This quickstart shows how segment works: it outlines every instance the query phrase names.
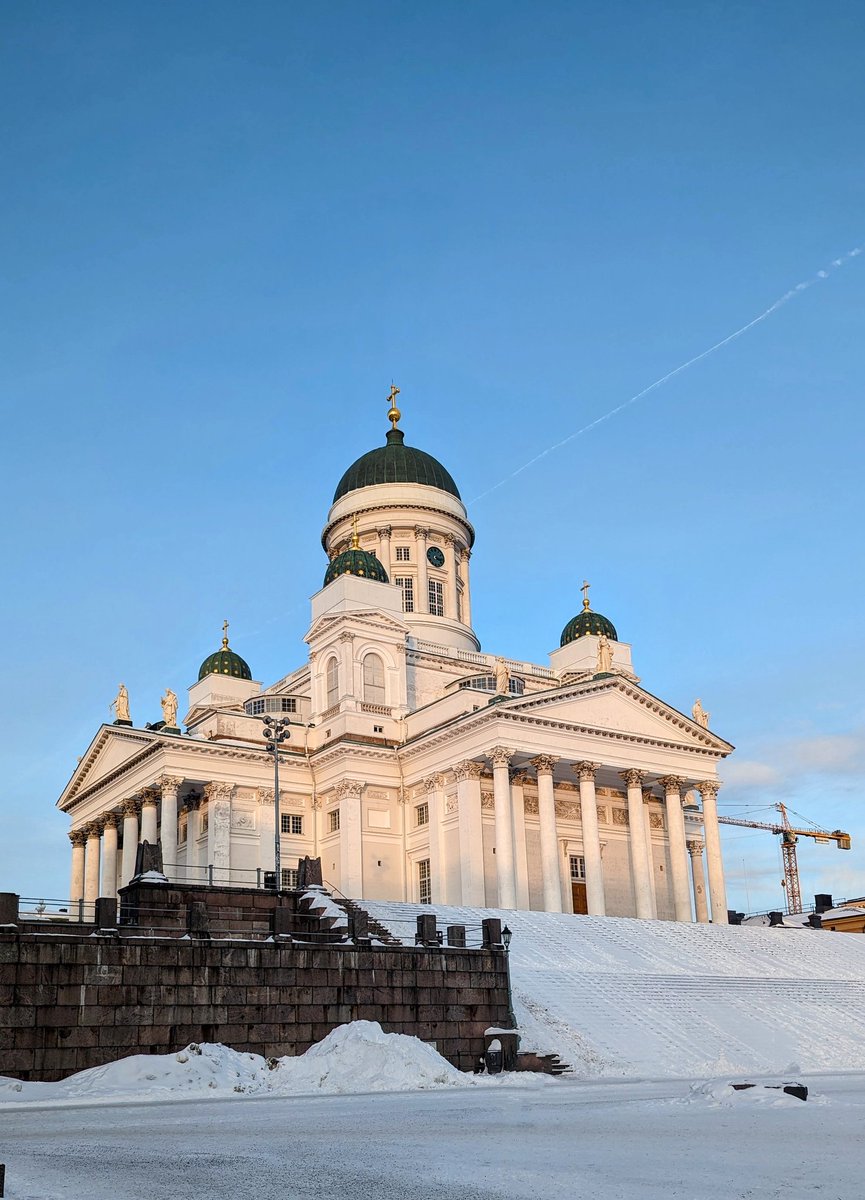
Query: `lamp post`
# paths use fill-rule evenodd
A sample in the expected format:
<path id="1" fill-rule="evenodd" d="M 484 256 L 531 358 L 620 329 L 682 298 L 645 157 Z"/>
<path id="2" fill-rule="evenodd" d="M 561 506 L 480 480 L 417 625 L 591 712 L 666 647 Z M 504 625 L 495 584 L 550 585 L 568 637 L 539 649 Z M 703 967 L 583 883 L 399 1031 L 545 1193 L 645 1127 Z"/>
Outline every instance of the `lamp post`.
<path id="1" fill-rule="evenodd" d="M 516 1018 L 513 1009 L 510 966 L 509 955 L 509 949 L 513 933 L 506 924 L 501 932 L 502 942 L 505 951 L 506 957 L 507 989 L 508 993 L 508 1021 L 510 1029 L 515 1030 L 517 1026 Z"/>
<path id="2" fill-rule="evenodd" d="M 263 735 L 267 750 L 273 754 L 274 760 L 274 817 L 275 821 L 274 842 L 274 856 L 275 888 L 277 892 L 281 889 L 281 847 L 280 843 L 281 833 L 279 779 L 279 745 L 290 737 L 289 728 L 290 722 L 285 718 L 266 716 L 263 719 Z"/>

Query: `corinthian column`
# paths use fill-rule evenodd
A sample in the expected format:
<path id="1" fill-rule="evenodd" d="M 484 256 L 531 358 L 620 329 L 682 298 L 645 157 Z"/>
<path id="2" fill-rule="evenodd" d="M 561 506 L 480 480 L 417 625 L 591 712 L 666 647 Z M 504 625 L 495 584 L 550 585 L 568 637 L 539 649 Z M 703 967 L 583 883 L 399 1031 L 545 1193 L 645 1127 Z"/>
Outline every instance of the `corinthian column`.
<path id="1" fill-rule="evenodd" d="M 703 843 L 696 840 L 688 840 L 687 847 L 690 857 L 696 919 L 698 923 L 709 923 L 708 907 L 705 886 L 705 878 L 703 864 Z"/>
<path id="2" fill-rule="evenodd" d="M 156 845 L 158 838 L 157 825 L 158 803 L 157 794 L 154 789 L 149 788 L 142 794 L 141 801 L 142 805 L 141 818 L 141 842 L 145 841 L 152 845 Z"/>
<path id="3" fill-rule="evenodd" d="M 653 915 L 653 905 L 651 879 L 648 872 L 646 823 L 642 790 L 642 780 L 645 772 L 635 769 L 630 769 L 620 773 L 627 787 L 629 832 L 632 878 L 634 890 L 636 915 L 640 919 L 651 919 Z"/>
<path id="4" fill-rule="evenodd" d="M 447 534 L 445 541 L 447 549 L 446 573 L 446 585 L 447 593 L 446 616 L 455 620 L 459 620 L 458 590 L 457 585 L 459 558 L 459 552 L 455 538 Z"/>
<path id="5" fill-rule="evenodd" d="M 174 882 L 178 880 L 177 853 L 178 806 L 178 790 L 182 782 L 181 778 L 163 775 L 159 781 L 161 792 L 161 823 L 160 836 L 164 872 L 169 881 Z"/>
<path id="6" fill-rule="evenodd" d="M 540 755 L 531 760 L 537 775 L 544 912 L 563 912 L 558 855 L 553 776 L 553 770 L 558 759 L 548 755 Z"/>
<path id="7" fill-rule="evenodd" d="M 390 525 L 377 528 L 378 546 L 378 554 L 379 560 L 382 564 L 388 577 L 389 582 L 393 582 L 391 578 L 391 540 L 392 528 Z"/>
<path id="8" fill-rule="evenodd" d="M 586 894 L 588 915 L 605 916 L 605 894 L 596 800 L 595 779 L 599 764 L 591 762 L 578 762 L 573 768 L 577 775 L 579 783 L 583 845 L 586 873 Z"/>
<path id="9" fill-rule="evenodd" d="M 480 780 L 484 766 L 479 762 L 468 760 L 456 765 L 454 771 L 457 784 L 461 893 L 462 905 L 483 907 L 486 903 L 485 896 Z"/>
<path id="10" fill-rule="evenodd" d="M 704 781 L 697 785 L 702 795 L 705 840 L 712 924 L 728 924 L 727 904 L 718 819 L 717 814 L 717 795 L 720 784 L 716 781 Z"/>
<path id="11" fill-rule="evenodd" d="M 86 834 L 83 828 L 71 830 L 68 835 L 72 846 L 70 886 L 70 897 L 73 902 L 82 900 L 84 895 L 85 849 Z"/>
<path id="12" fill-rule="evenodd" d="M 509 766 L 513 751 L 500 746 L 495 748 L 489 753 L 493 763 L 496 855 L 498 886 L 498 905 L 502 908 L 516 908 L 512 805 L 510 785 Z"/>
<path id="13" fill-rule="evenodd" d="M 467 547 L 463 547 L 459 556 L 460 570 L 460 576 L 462 584 L 462 624 L 471 627 L 471 609 L 469 563 L 471 552 Z"/>
<path id="14" fill-rule="evenodd" d="M 231 852 L 231 804 L 235 789 L 234 785 L 220 781 L 214 781 L 207 784 L 204 789 L 208 815 L 208 865 L 213 868 L 213 882 L 226 884 L 230 883 Z M 281 885 L 277 880 L 277 888 Z"/>
<path id="15" fill-rule="evenodd" d="M 347 897 L 354 899 L 363 898 L 363 884 L 361 826 L 361 797 L 364 785 L 362 781 L 346 779 L 338 783 L 335 790 L 340 806 L 340 828 L 339 832 L 341 863 L 340 888 Z"/>
<path id="16" fill-rule="evenodd" d="M 101 830 L 98 822 L 92 822 L 86 826 L 86 833 L 87 837 L 85 859 L 84 894 L 85 901 L 89 903 L 95 901 L 99 893 L 100 844 Z"/>
<path id="17" fill-rule="evenodd" d="M 113 812 L 107 812 L 103 819 L 102 850 L 102 867 L 100 896 L 111 898 L 117 897 L 117 862 L 118 840 L 117 814 Z"/>
<path id="18" fill-rule="evenodd" d="M 681 922 L 691 922 L 691 907 L 688 876 L 686 837 L 682 804 L 682 789 L 684 779 L 673 776 L 664 776 L 659 781 L 664 790 L 670 854 L 670 873 L 675 919 Z"/>
<path id="19" fill-rule="evenodd" d="M 529 780 L 529 773 L 523 768 L 511 773 L 511 792 L 514 840 L 515 879 L 516 883 L 516 907 L 526 912 L 530 909 L 525 821 L 525 807 L 524 786 Z"/>
<path id="20" fill-rule="evenodd" d="M 121 811 L 123 815 L 123 841 L 121 865 L 121 886 L 127 886 L 134 876 L 139 834 L 138 818 L 139 806 L 137 799 L 132 798 L 122 802 Z"/>
<path id="21" fill-rule="evenodd" d="M 428 823 L 430 870 L 430 887 L 431 903 L 436 904 L 448 903 L 445 893 L 446 885 L 446 863 L 444 859 L 444 851 L 441 826 L 444 809 L 444 790 L 445 778 L 443 774 L 437 773 L 423 781 L 428 809 Z"/>
<path id="22" fill-rule="evenodd" d="M 421 527 L 415 527 L 418 593 L 415 599 L 415 611 L 422 613 L 429 613 L 427 550 L 427 541 L 429 534 L 429 530 Z"/>

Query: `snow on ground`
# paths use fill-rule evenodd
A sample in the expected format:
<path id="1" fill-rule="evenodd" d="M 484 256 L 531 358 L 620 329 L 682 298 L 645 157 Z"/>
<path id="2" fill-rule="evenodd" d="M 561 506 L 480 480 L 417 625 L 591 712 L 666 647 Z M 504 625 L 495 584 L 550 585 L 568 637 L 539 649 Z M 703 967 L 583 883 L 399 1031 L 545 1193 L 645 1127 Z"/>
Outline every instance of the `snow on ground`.
<path id="1" fill-rule="evenodd" d="M 582 1077 L 712 1077 L 728 1072 L 780 1073 L 792 1064 L 809 1071 L 865 1070 L 865 937 L 809 930 L 732 927 L 505 910 L 434 906 L 439 925 L 465 924 L 478 939 L 482 918 L 497 915 L 514 931 L 510 954 L 515 1011 L 525 1047 L 557 1051 Z M 416 915 L 431 910 L 407 903 L 363 901 L 365 910 L 403 940 L 413 945 Z"/>

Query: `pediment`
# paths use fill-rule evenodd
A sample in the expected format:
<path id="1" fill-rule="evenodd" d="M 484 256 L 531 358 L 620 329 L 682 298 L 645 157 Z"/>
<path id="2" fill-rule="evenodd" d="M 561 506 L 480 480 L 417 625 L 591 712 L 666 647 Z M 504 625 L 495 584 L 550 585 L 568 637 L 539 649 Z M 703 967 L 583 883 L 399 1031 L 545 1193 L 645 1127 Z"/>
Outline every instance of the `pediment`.
<path id="1" fill-rule="evenodd" d="M 387 613 L 373 610 L 345 611 L 329 614 L 325 614 L 313 622 L 304 639 L 309 645 L 341 627 L 354 629 L 361 628 L 380 633 L 384 632 L 402 639 L 408 631 L 406 624 Z"/>
<path id="2" fill-rule="evenodd" d="M 533 695 L 507 704 L 507 710 L 540 718 L 684 745 L 716 750 L 726 753 L 733 749 L 732 745 L 632 682 L 618 677 L 579 684 L 572 687 Z"/>
<path id="3" fill-rule="evenodd" d="M 103 726 L 78 764 L 70 780 L 58 801 L 58 807 L 63 809 L 84 790 L 91 788 L 143 755 L 151 751 L 156 741 L 153 736 L 142 731 L 127 727 Z"/>

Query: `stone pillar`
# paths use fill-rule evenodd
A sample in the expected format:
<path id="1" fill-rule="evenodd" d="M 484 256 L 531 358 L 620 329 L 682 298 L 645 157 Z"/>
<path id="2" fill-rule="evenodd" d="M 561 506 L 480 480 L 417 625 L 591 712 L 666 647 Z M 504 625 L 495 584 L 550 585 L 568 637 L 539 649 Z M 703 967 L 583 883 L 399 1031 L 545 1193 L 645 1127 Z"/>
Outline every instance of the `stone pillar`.
<path id="1" fill-rule="evenodd" d="M 442 821 L 444 810 L 444 790 L 445 778 L 443 774 L 437 773 L 425 780 L 424 785 L 429 817 L 428 821 L 431 897 L 431 903 L 436 904 L 447 903 L 446 893 L 446 865 L 444 861 L 442 830 Z"/>
<path id="2" fill-rule="evenodd" d="M 717 781 L 708 780 L 697 784 L 702 796 L 704 829 L 712 924 L 728 924 L 728 916 L 725 883 L 721 850 L 720 831 L 717 815 L 717 795 L 720 785 Z"/>
<path id="3" fill-rule="evenodd" d="M 354 674 L 354 658 L 353 647 L 354 637 L 352 633 L 345 631 L 339 635 L 340 651 L 340 700 L 356 697 Z"/>
<path id="4" fill-rule="evenodd" d="M 657 919 L 657 906 L 655 872 L 651 823 L 650 804 L 653 798 L 650 791 L 643 791 L 643 808 L 646 851 L 646 866 L 650 889 L 652 910 L 651 915 L 652 919 Z"/>
<path id="5" fill-rule="evenodd" d="M 493 767 L 496 857 L 498 888 L 498 907 L 512 909 L 516 907 L 516 890 L 514 858 L 513 823 L 509 768 L 510 760 L 514 752 L 507 748 L 499 746 L 490 751 Z"/>
<path id="6" fill-rule="evenodd" d="M 275 821 L 274 792 L 273 788 L 260 787 L 257 791 L 258 813 L 257 812 L 259 839 L 258 866 L 262 872 L 272 872 L 274 868 L 275 846 Z M 316 841 L 314 853 L 318 853 Z"/>
<path id="7" fill-rule="evenodd" d="M 101 885 L 99 895 L 106 898 L 115 898 L 117 894 L 117 862 L 118 840 L 117 813 L 109 812 L 103 817 Z"/>
<path id="8" fill-rule="evenodd" d="M 651 882 L 647 867 L 646 824 L 642 788 L 643 771 L 630 769 L 620 773 L 627 787 L 629 826 L 629 837 L 632 877 L 635 900 L 636 917 L 651 920 L 653 913 Z"/>
<path id="9" fill-rule="evenodd" d="M 158 809 L 158 798 L 155 789 L 148 789 L 142 793 L 141 827 L 140 840 L 155 845 L 158 840 L 158 827 L 157 823 Z"/>
<path id="10" fill-rule="evenodd" d="M 605 916 L 605 895 L 596 798 L 595 779 L 599 764 L 585 761 L 575 764 L 574 769 L 579 781 L 583 845 L 586 873 L 586 891 L 588 915 Z"/>
<path id="11" fill-rule="evenodd" d="M 377 529 L 378 543 L 378 557 L 387 574 L 389 582 L 394 582 L 391 578 L 392 563 L 391 562 L 391 541 L 392 527 L 388 525 Z"/>
<path id="12" fill-rule="evenodd" d="M 658 781 L 664 789 L 670 856 L 670 878 L 675 917 L 675 921 L 690 922 L 692 918 L 688 875 L 686 838 L 682 802 L 682 788 L 685 782 L 682 778 L 674 776 L 665 776 Z"/>
<path id="13" fill-rule="evenodd" d="M 160 835 L 164 873 L 171 883 L 178 881 L 177 852 L 178 803 L 178 790 L 182 783 L 182 778 L 163 775 L 159 782 L 161 790 L 161 822 Z"/>
<path id="14" fill-rule="evenodd" d="M 705 886 L 705 880 L 703 864 L 703 843 L 696 840 L 688 840 L 687 847 L 690 857 L 696 919 L 698 923 L 709 923 L 708 907 Z"/>
<path id="15" fill-rule="evenodd" d="M 447 551 L 446 572 L 446 587 L 447 595 L 445 615 L 454 620 L 459 620 L 458 588 L 457 584 L 459 564 L 459 554 L 456 539 L 449 534 L 445 539 Z"/>
<path id="16" fill-rule="evenodd" d="M 203 858 L 199 842 L 201 834 L 201 795 L 193 793 L 185 798 L 184 807 L 187 812 L 186 870 L 185 877 L 187 884 L 202 884 L 207 882 L 206 872 L 202 870 Z"/>
<path id="17" fill-rule="evenodd" d="M 522 769 L 511 772 L 511 792 L 514 836 L 514 850 L 516 897 L 516 907 L 521 910 L 528 911 L 530 907 L 525 823 L 525 806 L 524 785 L 530 779 L 527 770 Z"/>
<path id="18" fill-rule="evenodd" d="M 120 809 L 123 815 L 123 839 L 120 886 L 127 886 L 134 875 L 139 835 L 139 825 L 138 821 L 139 805 L 137 798 L 124 800 Z"/>
<path id="19" fill-rule="evenodd" d="M 361 822 L 361 800 L 364 784 L 357 780 L 346 779 L 338 783 L 335 790 L 340 806 L 340 838 L 341 872 L 340 889 L 349 899 L 359 899 L 363 897 L 362 827 Z"/>
<path id="20" fill-rule="evenodd" d="M 207 865 L 213 868 L 213 883 L 226 885 L 231 883 L 231 858 L 230 853 L 231 831 L 231 803 L 235 789 L 234 785 L 215 781 L 207 784 L 204 789 L 208 814 Z"/>
<path id="21" fill-rule="evenodd" d="M 459 840 L 460 850 L 461 903 L 466 906 L 484 907 L 486 903 L 484 877 L 482 820 L 480 779 L 483 772 L 483 764 L 468 759 L 453 768 L 457 783 Z"/>
<path id="22" fill-rule="evenodd" d="M 415 611 L 421 613 L 429 613 L 428 575 L 427 552 L 427 541 L 429 530 L 422 527 L 415 527 L 418 594 L 415 599 Z"/>
<path id="23" fill-rule="evenodd" d="M 94 902 L 99 894 L 100 846 L 101 829 L 98 822 L 91 822 L 85 827 L 86 837 L 84 884 L 84 900 L 88 903 Z"/>
<path id="24" fill-rule="evenodd" d="M 86 834 L 83 828 L 70 830 L 69 836 L 72 847 L 71 859 L 70 898 L 74 903 L 84 898 L 85 847 Z"/>
<path id="25" fill-rule="evenodd" d="M 543 910 L 550 912 L 563 912 L 560 878 L 553 777 L 553 770 L 558 759 L 548 755 L 540 755 L 531 760 L 537 774 L 540 831 L 541 864 L 543 891 Z"/>
<path id="26" fill-rule="evenodd" d="M 460 572 L 462 584 L 462 623 L 467 626 L 471 627 L 471 608 L 469 574 L 469 561 L 471 553 L 467 547 L 463 547 L 460 554 Z"/>

